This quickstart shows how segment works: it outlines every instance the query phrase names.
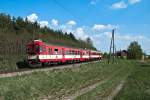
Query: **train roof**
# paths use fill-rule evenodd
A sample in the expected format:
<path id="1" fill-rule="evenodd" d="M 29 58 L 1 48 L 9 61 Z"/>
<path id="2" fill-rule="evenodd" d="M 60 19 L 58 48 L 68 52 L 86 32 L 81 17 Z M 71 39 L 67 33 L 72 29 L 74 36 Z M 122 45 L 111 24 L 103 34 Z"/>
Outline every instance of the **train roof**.
<path id="1" fill-rule="evenodd" d="M 46 44 L 47 45 L 56 46 L 68 48 L 73 49 L 86 50 L 88 51 L 101 53 L 102 52 L 98 51 L 88 49 L 84 48 L 86 49 L 80 48 L 78 48 L 67 46 L 62 45 L 64 46 L 60 45 L 58 45 L 47 43 L 46 43 L 40 39 L 37 40 L 33 40 L 30 42 L 29 43 L 37 42 Z"/>

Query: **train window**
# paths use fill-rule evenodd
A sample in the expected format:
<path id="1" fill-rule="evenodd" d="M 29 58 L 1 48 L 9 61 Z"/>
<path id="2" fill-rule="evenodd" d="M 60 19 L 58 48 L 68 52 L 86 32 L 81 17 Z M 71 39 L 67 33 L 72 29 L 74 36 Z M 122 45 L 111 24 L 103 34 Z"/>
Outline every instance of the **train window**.
<path id="1" fill-rule="evenodd" d="M 43 50 L 42 46 L 40 46 L 39 51 L 42 52 Z"/>
<path id="2" fill-rule="evenodd" d="M 73 51 L 69 50 L 69 54 L 72 54 L 72 52 Z"/>
<path id="3" fill-rule="evenodd" d="M 77 51 L 75 51 L 74 53 L 76 56 L 77 52 Z"/>
<path id="4" fill-rule="evenodd" d="M 39 52 L 39 46 L 37 44 L 35 47 L 35 51 L 36 53 Z"/>
<path id="5" fill-rule="evenodd" d="M 69 50 L 67 50 L 67 54 L 69 54 Z"/>
<path id="6" fill-rule="evenodd" d="M 49 54 L 52 54 L 52 48 L 49 48 Z"/>
<path id="7" fill-rule="evenodd" d="M 47 47 L 43 46 L 43 52 L 46 52 L 46 48 Z"/>
<path id="8" fill-rule="evenodd" d="M 75 51 L 75 55 L 77 55 L 77 51 Z"/>
<path id="9" fill-rule="evenodd" d="M 72 49 L 72 53 L 74 56 L 74 51 Z"/>
<path id="10" fill-rule="evenodd" d="M 76 51 L 74 51 L 74 55 L 76 55 Z"/>
<path id="11" fill-rule="evenodd" d="M 66 54 L 68 54 L 68 50 L 66 50 Z"/>
<path id="12" fill-rule="evenodd" d="M 80 55 L 80 51 L 78 51 L 78 55 Z"/>
<path id="13" fill-rule="evenodd" d="M 54 49 L 54 54 L 58 54 L 58 49 Z"/>

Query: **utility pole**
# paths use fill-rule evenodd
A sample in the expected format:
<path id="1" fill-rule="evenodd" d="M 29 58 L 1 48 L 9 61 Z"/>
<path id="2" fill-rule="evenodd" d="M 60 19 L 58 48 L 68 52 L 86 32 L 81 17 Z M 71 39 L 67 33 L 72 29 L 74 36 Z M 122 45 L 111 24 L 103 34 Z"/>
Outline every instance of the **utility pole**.
<path id="1" fill-rule="evenodd" d="M 113 62 L 114 64 L 115 56 L 115 49 L 114 36 L 114 30 L 113 28 L 112 33 L 113 45 Z"/>
<path id="2" fill-rule="evenodd" d="M 115 58 L 115 46 L 114 37 L 114 33 L 115 29 L 113 29 L 112 32 L 111 42 L 110 47 L 109 54 L 108 63 L 112 62 L 111 61 L 111 59 L 112 57 L 110 56 L 113 56 L 113 60 L 112 58 L 114 64 Z M 113 53 L 112 51 L 113 48 Z"/>

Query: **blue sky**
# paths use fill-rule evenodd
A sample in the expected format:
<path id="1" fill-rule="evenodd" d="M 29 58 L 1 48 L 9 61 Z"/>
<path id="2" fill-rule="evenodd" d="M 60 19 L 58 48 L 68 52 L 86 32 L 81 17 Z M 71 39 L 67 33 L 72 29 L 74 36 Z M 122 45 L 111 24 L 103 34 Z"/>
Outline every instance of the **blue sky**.
<path id="1" fill-rule="evenodd" d="M 90 37 L 93 41 L 94 46 L 99 50 L 104 51 L 102 52 L 107 51 L 109 50 L 111 30 L 116 27 L 115 35 L 115 39 L 116 45 L 117 50 L 124 49 L 126 49 L 130 42 L 135 40 L 139 42 L 146 53 L 150 54 L 150 45 L 149 47 L 150 41 L 150 0 L 0 0 L 0 12 L 3 12 L 9 14 L 13 16 L 20 16 L 24 18 L 27 17 L 31 22 L 38 21 L 38 23 L 42 26 L 40 27 L 47 26 L 54 29 L 60 29 L 64 31 L 65 32 L 72 32 L 76 37 L 84 40 L 85 38 Z"/>

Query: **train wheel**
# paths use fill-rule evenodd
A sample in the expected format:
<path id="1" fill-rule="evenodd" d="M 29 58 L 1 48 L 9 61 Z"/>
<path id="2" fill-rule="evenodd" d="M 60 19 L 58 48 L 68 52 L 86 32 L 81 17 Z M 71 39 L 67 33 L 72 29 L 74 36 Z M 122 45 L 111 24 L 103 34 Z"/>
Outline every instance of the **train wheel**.
<path id="1" fill-rule="evenodd" d="M 45 67 L 45 63 L 43 61 L 42 63 L 42 67 Z"/>

